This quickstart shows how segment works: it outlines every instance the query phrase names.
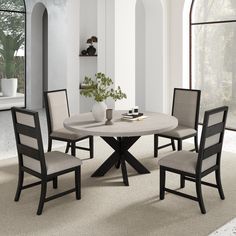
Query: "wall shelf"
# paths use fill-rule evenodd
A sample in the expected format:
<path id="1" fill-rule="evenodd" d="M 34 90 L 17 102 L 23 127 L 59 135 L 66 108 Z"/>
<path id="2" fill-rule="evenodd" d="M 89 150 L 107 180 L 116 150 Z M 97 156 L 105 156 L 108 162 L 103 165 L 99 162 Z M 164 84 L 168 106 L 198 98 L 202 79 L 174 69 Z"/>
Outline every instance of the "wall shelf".
<path id="1" fill-rule="evenodd" d="M 78 56 L 83 57 L 97 57 L 97 55 L 91 55 L 93 56 L 89 55 L 83 55 L 81 54 Z"/>

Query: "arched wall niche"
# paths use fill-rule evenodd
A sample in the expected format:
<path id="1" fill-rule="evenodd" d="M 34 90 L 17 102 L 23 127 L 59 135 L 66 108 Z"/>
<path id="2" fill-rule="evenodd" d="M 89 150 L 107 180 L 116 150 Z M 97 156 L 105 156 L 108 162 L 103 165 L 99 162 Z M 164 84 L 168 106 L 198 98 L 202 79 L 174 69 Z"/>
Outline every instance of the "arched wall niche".
<path id="1" fill-rule="evenodd" d="M 32 11 L 31 20 L 31 78 L 30 76 L 31 83 L 30 90 L 31 96 L 30 103 L 30 107 L 36 109 L 43 107 L 43 90 L 46 90 L 48 88 L 47 73 L 47 53 L 48 23 L 47 21 L 48 15 L 46 7 L 43 3 L 40 2 L 35 4 Z"/>
<path id="2" fill-rule="evenodd" d="M 165 111 L 166 87 L 166 79 L 164 75 L 165 62 L 164 49 L 164 44 L 163 40 L 164 36 L 164 9 L 162 1 L 156 0 L 137 0 L 135 9 L 136 13 L 136 57 L 136 67 L 135 71 L 136 73 L 135 98 L 136 104 L 140 106 L 142 110 L 161 112 Z"/>
<path id="3" fill-rule="evenodd" d="M 30 0 L 26 0 L 27 18 L 27 64 L 26 72 L 27 76 L 27 107 L 33 109 L 39 109 L 43 107 L 43 90 L 54 90 L 68 87 L 67 84 L 76 81 L 77 77 L 71 75 L 75 71 L 70 68 L 70 76 L 67 69 L 68 65 L 72 65 L 71 61 L 69 62 L 68 56 L 70 52 L 70 49 L 72 34 L 75 30 L 76 20 L 73 25 L 68 23 L 74 16 L 74 12 L 71 14 L 71 9 L 75 8 L 74 5 L 78 2 L 66 1 Z M 70 99 L 72 106 L 72 112 L 76 104 L 76 99 Z M 74 60 L 75 56 L 69 56 L 70 60 Z M 78 58 L 77 51 L 73 50 L 74 54 L 76 54 L 76 58 Z"/>

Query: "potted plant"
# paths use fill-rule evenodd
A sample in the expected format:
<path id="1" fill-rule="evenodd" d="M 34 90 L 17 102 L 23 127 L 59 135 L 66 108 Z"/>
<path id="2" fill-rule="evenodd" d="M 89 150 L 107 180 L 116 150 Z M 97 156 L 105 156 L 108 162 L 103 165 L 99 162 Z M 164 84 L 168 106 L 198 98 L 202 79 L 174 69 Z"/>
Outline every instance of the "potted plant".
<path id="1" fill-rule="evenodd" d="M 1 22 L 2 23 L 2 27 L 0 29 L 0 50 L 1 64 L 2 62 L 1 69 L 2 78 L 1 81 L 1 87 L 3 95 L 4 96 L 16 96 L 18 79 L 14 77 L 16 77 L 16 70 L 17 66 L 16 57 L 16 53 L 24 43 L 24 35 L 22 23 L 22 18 L 20 17 L 12 19 L 12 17 L 6 17 L 6 19 L 2 19 L 3 23 Z"/>
<path id="2" fill-rule="evenodd" d="M 86 97 L 92 97 L 96 101 L 94 105 L 93 104 L 92 112 L 94 117 L 96 121 L 103 121 L 105 118 L 105 112 L 107 108 L 107 107 L 104 101 L 109 97 L 116 101 L 116 100 L 120 100 L 124 98 L 127 98 L 126 94 L 122 92 L 120 86 L 118 86 L 117 90 L 112 88 L 113 83 L 112 79 L 108 77 L 103 73 L 97 73 L 95 76 L 95 81 L 91 78 L 86 76 L 81 86 L 80 94 Z"/>
<path id="3" fill-rule="evenodd" d="M 87 48 L 87 52 L 89 56 L 94 56 L 96 52 L 96 49 L 93 45 L 93 43 L 97 43 L 98 41 L 96 36 L 93 36 L 87 40 L 87 43 L 91 45 Z"/>

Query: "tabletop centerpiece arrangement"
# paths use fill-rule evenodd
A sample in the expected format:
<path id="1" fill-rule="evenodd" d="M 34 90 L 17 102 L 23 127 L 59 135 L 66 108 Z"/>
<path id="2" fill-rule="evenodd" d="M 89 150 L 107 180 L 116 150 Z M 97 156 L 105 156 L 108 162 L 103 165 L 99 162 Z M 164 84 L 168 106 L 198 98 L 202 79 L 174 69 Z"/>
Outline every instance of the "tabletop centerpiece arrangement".
<path id="1" fill-rule="evenodd" d="M 92 113 L 96 121 L 102 121 L 105 119 L 105 115 L 107 107 L 105 101 L 107 98 L 111 98 L 115 101 L 127 98 L 126 94 L 122 92 L 122 91 L 119 85 L 116 90 L 113 87 L 113 83 L 112 79 L 107 76 L 103 73 L 99 73 L 95 74 L 95 80 L 89 77 L 85 76 L 84 80 L 81 85 L 81 88 L 80 93 L 82 96 L 94 98 L 95 102 L 92 108 Z"/>

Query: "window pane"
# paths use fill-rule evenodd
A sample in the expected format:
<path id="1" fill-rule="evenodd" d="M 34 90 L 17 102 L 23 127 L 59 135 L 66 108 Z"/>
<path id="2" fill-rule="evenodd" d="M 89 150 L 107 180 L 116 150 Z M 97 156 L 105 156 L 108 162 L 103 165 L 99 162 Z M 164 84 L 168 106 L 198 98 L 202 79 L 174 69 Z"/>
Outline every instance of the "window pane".
<path id="1" fill-rule="evenodd" d="M 25 11 L 24 0 L 0 0 L 0 10 L 8 10 L 21 11 Z"/>
<path id="2" fill-rule="evenodd" d="M 197 25 L 192 26 L 193 34 L 192 57 L 192 78 L 193 88 L 197 88 L 202 90 L 201 103 L 201 109 L 200 116 L 202 121 L 204 111 L 218 106 L 225 105 L 230 106 L 227 127 L 230 128 L 236 129 L 236 52 L 236 23 L 228 23 L 226 24 Z"/>
<path id="3" fill-rule="evenodd" d="M 202 22 L 217 21 L 232 20 L 236 20 L 236 0 L 195 0 L 193 8 L 192 22 L 195 23 Z"/>
<path id="4" fill-rule="evenodd" d="M 1 80 L 0 106 L 0 110 L 9 108 L 13 106 L 24 106 L 25 84 L 25 14 L 20 13 L 6 12 L 0 12 L 0 79 L 5 78 L 17 78 L 17 83 L 18 83 L 16 96 L 10 97 L 9 93 L 4 93 L 5 90 L 3 84 L 3 80 Z"/>

